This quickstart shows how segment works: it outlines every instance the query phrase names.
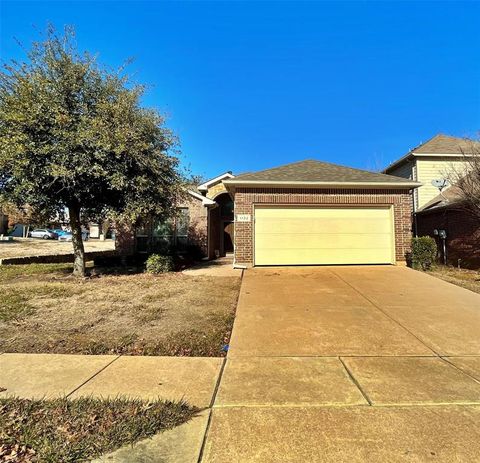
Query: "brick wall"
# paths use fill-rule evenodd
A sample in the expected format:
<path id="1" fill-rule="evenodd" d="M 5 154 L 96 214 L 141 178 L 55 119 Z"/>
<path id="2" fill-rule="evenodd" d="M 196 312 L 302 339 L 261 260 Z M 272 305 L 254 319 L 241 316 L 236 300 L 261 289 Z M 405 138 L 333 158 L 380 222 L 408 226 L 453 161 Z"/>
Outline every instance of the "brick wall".
<path id="1" fill-rule="evenodd" d="M 396 255 L 397 261 L 405 261 L 405 253 L 410 250 L 412 225 L 411 221 L 412 213 L 412 206 L 411 193 L 407 190 L 382 190 L 298 189 L 252 188 L 238 188 L 235 193 L 235 214 L 251 214 L 253 222 L 235 222 L 235 257 L 237 264 L 253 265 L 253 229 L 254 207 L 257 204 L 290 205 L 394 205 L 394 216 Z"/>
<path id="2" fill-rule="evenodd" d="M 438 256 L 440 261 L 443 261 L 443 244 L 439 238 L 433 233 L 434 229 L 444 229 L 447 233 L 446 245 L 447 251 L 447 262 L 457 267 L 459 258 L 461 267 L 477 269 L 480 268 L 480 221 L 464 211 L 450 208 L 441 208 L 436 210 L 427 211 L 417 214 L 417 232 L 418 236 L 431 236 L 436 240 L 439 251 Z"/>
<path id="3" fill-rule="evenodd" d="M 206 256 L 208 252 L 208 208 L 203 205 L 201 200 L 191 197 L 190 197 L 182 204 L 178 207 L 188 207 L 189 211 L 189 218 L 188 241 L 188 245 L 195 245 L 199 247 L 204 255 Z"/>

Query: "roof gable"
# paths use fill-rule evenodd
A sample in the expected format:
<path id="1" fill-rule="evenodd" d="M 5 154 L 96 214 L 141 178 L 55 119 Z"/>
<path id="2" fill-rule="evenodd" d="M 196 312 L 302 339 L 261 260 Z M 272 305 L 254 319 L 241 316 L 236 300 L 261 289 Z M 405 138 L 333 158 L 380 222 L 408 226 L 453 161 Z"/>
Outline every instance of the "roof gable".
<path id="1" fill-rule="evenodd" d="M 381 185 L 404 185 L 417 186 L 419 185 L 407 179 L 343 166 L 315 160 L 305 160 L 257 172 L 240 175 L 231 180 L 224 181 L 227 184 L 270 183 L 279 184 L 299 183 L 333 185 L 356 185 L 360 186 L 363 184 L 370 186 Z"/>
<path id="2" fill-rule="evenodd" d="M 472 148 L 480 149 L 480 143 L 464 138 L 450 136 L 442 134 L 437 134 L 434 137 L 412 149 L 407 153 L 386 167 L 383 172 L 387 173 L 392 170 L 407 162 L 416 156 L 456 156 L 460 157 L 465 155 L 467 156 L 472 153 Z"/>
<path id="3" fill-rule="evenodd" d="M 208 191 L 208 189 L 221 182 L 226 179 L 233 178 L 234 176 L 231 171 L 228 171 L 201 184 L 197 187 L 198 190 L 203 192 L 204 191 Z"/>
<path id="4" fill-rule="evenodd" d="M 204 196 L 196 192 L 191 190 L 187 190 L 187 193 L 192 197 L 203 202 L 201 203 L 205 206 L 213 206 L 216 204 L 215 201 L 211 200 L 211 199 Z"/>
<path id="5" fill-rule="evenodd" d="M 468 139 L 450 136 L 442 134 L 438 134 L 426 142 L 411 150 L 413 154 L 456 154 L 460 155 L 467 154 L 471 149 L 472 142 Z"/>

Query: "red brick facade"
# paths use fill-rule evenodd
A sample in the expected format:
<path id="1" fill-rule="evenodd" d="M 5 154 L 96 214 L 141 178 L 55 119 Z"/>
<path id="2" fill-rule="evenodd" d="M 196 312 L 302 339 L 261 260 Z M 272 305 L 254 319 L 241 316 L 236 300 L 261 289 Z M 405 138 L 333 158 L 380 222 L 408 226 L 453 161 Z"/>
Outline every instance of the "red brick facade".
<path id="1" fill-rule="evenodd" d="M 208 210 L 198 198 L 190 198 L 178 207 L 185 207 L 189 209 L 188 244 L 197 246 L 206 257 L 208 253 Z"/>
<path id="2" fill-rule="evenodd" d="M 237 264 L 253 265 L 254 232 L 253 228 L 254 206 L 258 204 L 287 205 L 379 205 L 393 205 L 394 213 L 396 256 L 397 261 L 405 261 L 405 255 L 410 250 L 412 231 L 412 205 L 411 192 L 407 190 L 376 190 L 364 189 L 360 190 L 344 189 L 317 189 L 237 188 L 235 195 L 235 214 L 251 214 L 252 222 L 235 222 L 235 260 Z"/>
<path id="3" fill-rule="evenodd" d="M 465 211 L 457 209 L 453 208 L 440 208 L 418 213 L 416 218 L 417 232 L 418 236 L 422 236 L 429 235 L 436 239 L 439 250 L 439 260 L 443 260 L 443 246 L 441 240 L 434 234 L 434 230 L 446 229 L 447 237 L 446 241 L 447 255 L 447 262 L 455 266 L 460 265 L 461 267 L 477 269 L 480 268 L 480 220 L 470 215 Z"/>

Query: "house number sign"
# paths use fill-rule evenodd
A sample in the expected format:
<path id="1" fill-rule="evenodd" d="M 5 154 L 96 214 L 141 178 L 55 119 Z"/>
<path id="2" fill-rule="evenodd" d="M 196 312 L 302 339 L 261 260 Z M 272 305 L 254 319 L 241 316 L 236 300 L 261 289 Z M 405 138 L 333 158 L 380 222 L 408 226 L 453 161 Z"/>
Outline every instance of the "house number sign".
<path id="1" fill-rule="evenodd" d="M 249 214 L 237 214 L 237 222 L 251 222 L 251 215 Z"/>

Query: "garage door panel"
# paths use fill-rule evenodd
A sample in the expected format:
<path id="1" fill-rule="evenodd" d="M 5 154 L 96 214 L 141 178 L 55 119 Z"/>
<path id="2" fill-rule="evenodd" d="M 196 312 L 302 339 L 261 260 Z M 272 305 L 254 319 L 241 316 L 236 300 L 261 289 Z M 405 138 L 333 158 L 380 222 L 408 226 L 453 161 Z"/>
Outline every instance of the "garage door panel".
<path id="1" fill-rule="evenodd" d="M 276 233 L 286 233 L 305 234 L 306 227 L 312 234 L 324 233 L 328 227 L 329 234 L 342 233 L 352 233 L 356 234 L 365 233 L 391 233 L 391 225 L 389 220 L 381 219 L 364 218 L 360 221 L 350 217 L 341 219 L 339 218 L 329 219 L 325 218 L 291 219 L 274 219 L 272 218 L 262 219 L 256 223 L 256 233 L 260 234 L 265 233 L 270 233 L 274 228 Z"/>
<path id="2" fill-rule="evenodd" d="M 348 211 L 349 217 L 356 218 L 361 218 L 365 217 L 365 211 L 368 211 L 368 217 L 386 218 L 389 214 L 389 208 L 382 207 L 376 208 L 350 207 L 325 207 L 321 208 L 304 206 L 306 207 L 257 207 L 256 212 L 257 218 L 259 214 L 263 217 L 268 218 L 277 218 L 281 219 L 288 218 L 293 218 L 318 217 L 318 212 L 321 211 L 321 216 L 326 218 L 339 217 L 343 217 L 345 212 Z"/>
<path id="3" fill-rule="evenodd" d="M 377 255 L 377 250 L 365 249 L 346 250 L 328 249 L 301 249 L 295 250 L 295 255 L 293 260 L 291 250 L 281 249 L 271 250 L 273 249 L 261 250 L 256 258 L 257 265 L 327 265 L 350 264 L 376 264 L 380 263 L 389 264 L 390 260 L 378 262 L 378 258 L 372 257 Z M 272 251 L 274 251 L 275 259 L 275 264 L 271 263 L 271 259 Z M 388 247 L 382 251 L 387 255 L 391 252 Z"/>
<path id="4" fill-rule="evenodd" d="M 321 249 L 369 249 L 384 248 L 391 249 L 391 235 L 387 233 L 385 234 L 375 234 L 375 246 L 372 245 L 373 234 L 286 234 L 269 233 L 271 234 L 263 234 L 256 235 L 257 247 L 264 249 L 275 249 L 284 247 L 287 240 L 288 242 L 288 249 L 298 249 L 307 248 L 312 249 L 316 248 Z"/>
<path id="5" fill-rule="evenodd" d="M 297 265 L 320 264 L 354 264 L 391 263 L 393 258 L 393 228 L 390 207 L 336 207 L 317 208 L 313 207 L 260 207 L 255 210 L 255 265 Z"/>

